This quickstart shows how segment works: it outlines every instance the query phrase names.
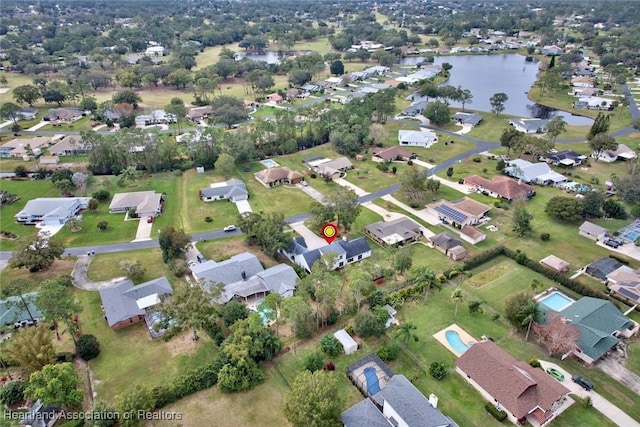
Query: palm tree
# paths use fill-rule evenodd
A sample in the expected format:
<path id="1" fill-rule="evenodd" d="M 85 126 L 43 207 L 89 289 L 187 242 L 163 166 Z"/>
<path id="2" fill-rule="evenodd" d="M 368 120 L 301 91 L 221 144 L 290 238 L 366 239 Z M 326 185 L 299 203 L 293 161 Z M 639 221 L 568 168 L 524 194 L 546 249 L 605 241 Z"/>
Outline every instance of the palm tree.
<path id="1" fill-rule="evenodd" d="M 466 270 L 464 264 L 457 264 L 449 273 L 448 279 L 450 280 L 454 278 L 456 279 L 455 284 L 456 282 L 456 288 L 460 288 L 461 284 L 465 277 L 470 277 L 471 273 L 467 271 Z"/>
<path id="2" fill-rule="evenodd" d="M 528 341 L 529 336 L 532 324 L 537 318 L 540 312 L 539 303 L 532 299 L 523 306 L 518 313 L 518 316 L 522 318 L 522 326 L 527 325 L 527 330 L 525 338 L 525 341 Z"/>
<path id="3" fill-rule="evenodd" d="M 441 284 L 436 278 L 435 272 L 426 266 L 423 266 L 416 269 L 412 274 L 411 279 L 415 285 L 425 285 L 424 303 L 427 303 L 428 294 L 432 286 L 436 287 L 439 290 L 441 290 Z"/>
<path id="4" fill-rule="evenodd" d="M 458 307 L 459 303 L 463 301 L 464 300 L 464 296 L 461 289 L 458 288 L 453 291 L 451 295 L 451 299 L 455 304 L 454 322 L 457 321 L 457 315 Z"/>
<path id="5" fill-rule="evenodd" d="M 530 284 L 530 288 L 531 288 L 533 292 L 536 292 L 543 287 L 543 283 L 539 280 L 537 279 L 533 279 Z"/>
<path id="6" fill-rule="evenodd" d="M 417 342 L 419 338 L 413 331 L 417 330 L 417 326 L 409 322 L 404 322 L 399 325 L 396 335 L 403 342 L 403 346 L 406 348 L 410 340 Z"/>

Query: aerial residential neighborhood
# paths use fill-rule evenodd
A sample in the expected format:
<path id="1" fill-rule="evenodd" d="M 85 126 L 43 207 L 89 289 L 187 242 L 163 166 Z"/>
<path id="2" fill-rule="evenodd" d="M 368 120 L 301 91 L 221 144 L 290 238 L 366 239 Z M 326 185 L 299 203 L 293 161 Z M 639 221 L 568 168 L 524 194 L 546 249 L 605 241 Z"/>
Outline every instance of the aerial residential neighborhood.
<path id="1" fill-rule="evenodd" d="M 0 426 L 149 426 L 436 427 L 522 425 L 535 427 L 640 426 L 640 52 L 638 48 L 640 4 L 632 1 L 487 2 L 304 1 L 72 2 L 8 0 L 0 8 L 0 380 Z"/>

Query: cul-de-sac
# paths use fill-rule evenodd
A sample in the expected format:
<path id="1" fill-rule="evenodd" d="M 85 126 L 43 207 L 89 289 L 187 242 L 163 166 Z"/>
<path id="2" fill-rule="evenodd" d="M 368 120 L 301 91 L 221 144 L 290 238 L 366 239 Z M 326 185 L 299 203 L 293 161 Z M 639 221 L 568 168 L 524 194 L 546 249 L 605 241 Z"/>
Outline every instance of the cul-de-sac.
<path id="1" fill-rule="evenodd" d="M 65 427 L 392 427 L 459 427 L 517 425 L 536 427 L 640 427 L 640 3 L 633 1 L 293 0 L 2 0 L 0 10 L 0 426 Z"/>

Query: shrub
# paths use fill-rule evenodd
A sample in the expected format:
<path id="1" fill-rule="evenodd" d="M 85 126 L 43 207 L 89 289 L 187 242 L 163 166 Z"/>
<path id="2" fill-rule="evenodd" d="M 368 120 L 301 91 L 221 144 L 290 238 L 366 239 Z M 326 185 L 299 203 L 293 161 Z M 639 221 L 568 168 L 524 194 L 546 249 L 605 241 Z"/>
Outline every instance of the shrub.
<path id="1" fill-rule="evenodd" d="M 500 159 L 497 164 L 496 166 L 496 170 L 498 171 L 502 171 L 504 170 L 506 166 L 506 162 L 502 159 Z"/>
<path id="2" fill-rule="evenodd" d="M 201 390 L 209 388 L 216 384 L 218 380 L 218 373 L 222 367 L 224 362 L 219 359 L 213 362 L 203 365 L 191 371 L 172 379 L 171 381 L 162 385 L 151 389 L 155 399 L 154 409 L 159 409 L 180 399 Z"/>
<path id="3" fill-rule="evenodd" d="M 412 166 L 413 165 L 413 161 L 412 160 L 408 160 L 407 163 L 408 166 Z"/>
<path id="4" fill-rule="evenodd" d="M 598 185 L 599 183 L 600 182 L 598 177 L 594 176 L 593 176 L 590 178 L 590 182 L 594 184 Z"/>
<path id="5" fill-rule="evenodd" d="M 101 221 L 97 223 L 97 227 L 100 231 L 104 231 L 108 229 L 108 222 L 106 221 Z"/>
<path id="6" fill-rule="evenodd" d="M 610 254 L 609 257 L 612 258 L 625 265 L 628 265 L 629 263 L 629 261 L 621 257 L 614 254 Z"/>
<path id="7" fill-rule="evenodd" d="M 183 171 L 179 169 L 175 171 L 174 172 L 174 176 L 179 177 L 181 177 L 183 175 Z"/>
<path id="8" fill-rule="evenodd" d="M 76 346 L 76 350 L 78 354 L 83 360 L 88 361 L 97 357 L 100 353 L 100 347 L 99 343 L 97 339 L 94 335 L 86 334 L 88 335 L 82 335 L 78 340 Z"/>
<path id="9" fill-rule="evenodd" d="M 323 368 L 324 364 L 324 360 L 323 354 L 319 351 L 314 351 L 306 356 L 303 361 L 303 367 L 310 372 L 314 372 L 319 370 Z"/>
<path id="10" fill-rule="evenodd" d="M 15 381 L 17 382 L 12 382 L 5 386 L 0 389 L 0 402 L 6 406 L 12 406 L 17 404 L 25 399 L 24 392 L 29 382 L 23 381 Z"/>
<path id="11" fill-rule="evenodd" d="M 318 177 L 317 176 L 315 172 L 314 174 L 313 171 L 310 175 L 309 174 L 310 178 L 314 179 Z"/>
<path id="12" fill-rule="evenodd" d="M 539 360 L 535 359 L 530 359 L 528 362 L 529 365 L 534 368 L 538 368 L 541 367 Z"/>
<path id="13" fill-rule="evenodd" d="M 395 341 L 391 341 L 377 349 L 376 354 L 382 361 L 388 362 L 397 359 L 399 354 L 400 348 L 399 344 Z"/>
<path id="14" fill-rule="evenodd" d="M 320 341 L 320 345 L 322 352 L 326 354 L 331 357 L 335 357 L 341 354 L 343 350 L 342 346 L 339 341 L 334 335 L 330 334 L 325 334 Z"/>
<path id="15" fill-rule="evenodd" d="M 209 216 L 205 217 L 205 222 L 209 222 L 208 223 L 213 221 L 213 218 Z"/>
<path id="16" fill-rule="evenodd" d="M 432 362 L 429 367 L 429 372 L 432 377 L 439 381 L 445 377 L 448 373 L 449 371 L 447 366 L 444 362 Z"/>
<path id="17" fill-rule="evenodd" d="M 55 355 L 55 359 L 56 363 L 60 363 L 73 362 L 74 355 L 72 353 L 68 352 L 60 352 Z"/>
<path id="18" fill-rule="evenodd" d="M 473 157 L 472 161 L 476 163 L 481 163 L 482 159 L 481 158 L 476 156 L 477 157 Z"/>
<path id="19" fill-rule="evenodd" d="M 634 241 L 634 245 L 636 246 L 640 246 L 640 237 L 639 237 Z"/>
<path id="20" fill-rule="evenodd" d="M 485 175 L 488 171 L 488 169 L 487 168 L 483 168 L 482 171 Z"/>
<path id="21" fill-rule="evenodd" d="M 541 233 L 540 238 L 542 241 L 546 241 L 550 240 L 550 234 L 548 233 Z"/>
<path id="22" fill-rule="evenodd" d="M 14 172 L 18 178 L 23 178 L 27 177 L 28 173 L 28 172 L 25 166 L 21 165 L 19 165 L 15 167 Z"/>
<path id="23" fill-rule="evenodd" d="M 631 214 L 635 217 L 640 217 L 640 203 L 638 204 L 637 204 L 631 208 Z"/>
<path id="24" fill-rule="evenodd" d="M 488 402 L 485 405 L 485 407 L 486 411 L 490 413 L 494 418 L 500 422 L 504 421 L 507 417 L 507 413 L 504 411 L 498 409 L 492 404 Z"/>
<path id="25" fill-rule="evenodd" d="M 389 169 L 388 165 L 385 163 L 378 163 L 376 167 L 378 169 L 384 172 L 387 172 Z"/>
<path id="26" fill-rule="evenodd" d="M 446 172 L 447 177 L 449 177 L 449 178 L 453 176 L 454 171 L 453 167 L 449 167 Z"/>
<path id="27" fill-rule="evenodd" d="M 101 202 L 103 202 L 109 199 L 110 197 L 110 192 L 106 190 L 102 189 L 93 193 L 92 196 L 94 198 Z"/>
<path id="28" fill-rule="evenodd" d="M 394 166 L 392 166 L 391 170 L 394 175 L 397 173 L 397 168 L 394 164 Z"/>
<path id="29" fill-rule="evenodd" d="M 335 364 L 331 361 L 329 361 L 324 367 L 323 369 L 326 371 L 334 371 L 336 368 Z"/>

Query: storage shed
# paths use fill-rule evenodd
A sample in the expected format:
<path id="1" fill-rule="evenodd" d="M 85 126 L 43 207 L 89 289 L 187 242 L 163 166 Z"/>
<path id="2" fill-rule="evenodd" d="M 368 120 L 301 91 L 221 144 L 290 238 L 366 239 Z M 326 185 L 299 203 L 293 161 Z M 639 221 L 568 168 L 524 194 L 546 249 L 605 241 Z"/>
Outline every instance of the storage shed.
<path id="1" fill-rule="evenodd" d="M 345 354 L 348 355 L 358 350 L 358 345 L 354 339 L 343 329 L 342 329 L 334 333 L 334 336 L 339 340 L 343 347 Z"/>

